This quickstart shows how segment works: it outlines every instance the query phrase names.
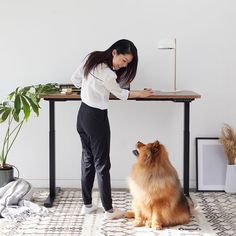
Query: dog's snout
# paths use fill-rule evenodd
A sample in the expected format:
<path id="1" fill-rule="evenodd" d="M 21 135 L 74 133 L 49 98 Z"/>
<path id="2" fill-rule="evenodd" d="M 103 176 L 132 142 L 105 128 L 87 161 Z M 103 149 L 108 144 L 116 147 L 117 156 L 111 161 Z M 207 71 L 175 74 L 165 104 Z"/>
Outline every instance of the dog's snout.
<path id="1" fill-rule="evenodd" d="M 140 140 L 139 142 L 138 140 L 137 144 L 141 144 Z"/>
<path id="2" fill-rule="evenodd" d="M 135 156 L 138 156 L 138 151 L 136 150 L 134 150 L 132 151 Z"/>

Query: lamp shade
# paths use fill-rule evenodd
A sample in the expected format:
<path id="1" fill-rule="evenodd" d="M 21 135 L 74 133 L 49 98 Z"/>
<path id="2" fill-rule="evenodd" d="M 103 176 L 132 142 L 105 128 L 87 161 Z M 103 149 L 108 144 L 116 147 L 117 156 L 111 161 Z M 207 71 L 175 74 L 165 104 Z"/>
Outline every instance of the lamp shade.
<path id="1" fill-rule="evenodd" d="M 160 40 L 158 45 L 158 49 L 175 49 L 176 47 L 176 43 L 175 39 L 164 39 Z"/>

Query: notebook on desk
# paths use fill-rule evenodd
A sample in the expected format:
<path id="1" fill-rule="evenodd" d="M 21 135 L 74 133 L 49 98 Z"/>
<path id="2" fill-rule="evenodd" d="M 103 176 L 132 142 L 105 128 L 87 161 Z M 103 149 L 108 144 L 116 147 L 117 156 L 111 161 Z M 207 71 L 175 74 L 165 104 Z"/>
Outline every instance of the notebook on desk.
<path id="1" fill-rule="evenodd" d="M 171 90 L 153 90 L 155 96 L 156 95 L 157 95 L 161 93 L 162 94 L 179 94 L 185 91 L 181 90 L 175 90 L 177 91 Z"/>

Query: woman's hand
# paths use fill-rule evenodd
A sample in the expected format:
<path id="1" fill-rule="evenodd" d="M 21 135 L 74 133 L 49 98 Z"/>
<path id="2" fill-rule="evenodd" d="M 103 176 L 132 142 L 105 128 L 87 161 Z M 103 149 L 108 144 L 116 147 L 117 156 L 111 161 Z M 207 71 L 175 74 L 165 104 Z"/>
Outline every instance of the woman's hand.
<path id="1" fill-rule="evenodd" d="M 144 90 L 140 91 L 130 91 L 129 96 L 129 98 L 143 98 L 148 97 L 152 95 L 153 95 L 153 90 L 149 88 L 145 88 Z"/>

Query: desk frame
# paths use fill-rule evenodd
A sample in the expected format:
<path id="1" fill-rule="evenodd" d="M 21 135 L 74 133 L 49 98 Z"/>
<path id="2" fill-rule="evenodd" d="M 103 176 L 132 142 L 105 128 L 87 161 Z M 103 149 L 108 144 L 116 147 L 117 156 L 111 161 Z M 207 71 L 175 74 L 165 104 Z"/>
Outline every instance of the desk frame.
<path id="1" fill-rule="evenodd" d="M 145 101 L 170 101 L 178 103 L 184 103 L 184 117 L 183 148 L 183 188 L 185 196 L 189 196 L 189 167 L 190 147 L 189 149 L 190 143 L 190 103 L 197 98 L 201 96 L 195 93 L 190 91 L 190 92 L 195 94 L 188 95 L 188 90 L 185 96 L 154 96 L 148 98 L 132 99 L 128 100 Z M 69 95 L 60 97 L 60 95 L 55 96 L 51 95 L 42 95 L 41 97 L 50 102 L 49 103 L 49 195 L 44 204 L 45 207 L 52 207 L 55 198 L 60 188 L 56 186 L 55 151 L 55 102 L 65 101 L 72 100 L 81 100 L 79 95 L 73 97 Z M 118 100 L 111 96 L 110 100 Z"/>

